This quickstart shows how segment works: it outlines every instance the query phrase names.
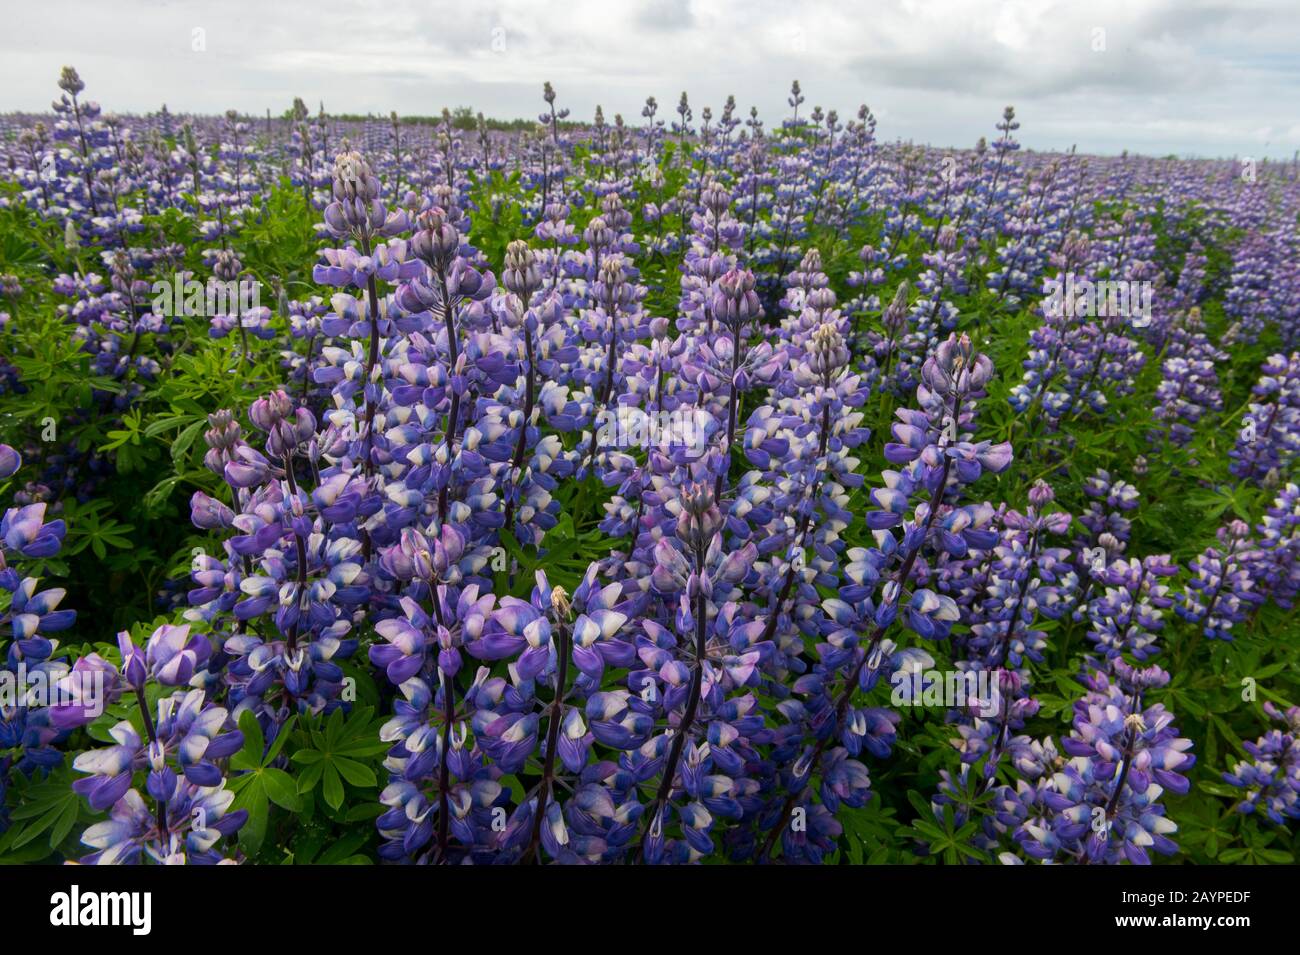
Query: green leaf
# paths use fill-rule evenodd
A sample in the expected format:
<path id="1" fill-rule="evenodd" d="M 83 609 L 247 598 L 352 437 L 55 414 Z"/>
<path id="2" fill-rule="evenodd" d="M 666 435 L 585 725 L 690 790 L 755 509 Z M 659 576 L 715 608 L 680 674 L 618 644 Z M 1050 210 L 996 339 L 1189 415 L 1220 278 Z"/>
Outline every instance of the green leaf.
<path id="1" fill-rule="evenodd" d="M 35 854 L 27 861 L 35 861 L 46 857 L 51 849 L 57 848 L 68 836 L 83 814 L 83 804 L 80 796 L 70 788 L 73 780 L 71 770 L 65 766 L 55 770 L 45 781 L 20 789 L 18 803 L 11 813 L 12 824 L 10 829 L 0 837 L 0 858 L 8 857 L 29 845 L 34 846 L 29 852 Z M 48 835 L 44 841 L 36 842 L 41 835 Z M 14 857 L 11 861 L 23 861 Z"/>
<path id="2" fill-rule="evenodd" d="M 369 833 L 351 833 L 336 841 L 325 850 L 315 862 L 315 864 L 323 865 L 340 864 L 346 859 L 353 856 L 359 848 L 365 844 L 369 837 Z"/>
<path id="3" fill-rule="evenodd" d="M 289 738 L 291 732 L 297 720 L 297 716 L 295 715 L 289 718 L 281 729 L 272 743 L 264 761 L 264 765 L 268 765 L 275 761 Z"/>
<path id="4" fill-rule="evenodd" d="M 196 421 L 181 432 L 171 446 L 170 452 L 174 463 L 180 464 L 184 457 L 204 426 L 205 421 Z"/>
<path id="5" fill-rule="evenodd" d="M 240 731 L 244 737 L 244 745 L 231 759 L 232 768 L 242 770 L 255 770 L 262 766 L 265 747 L 264 735 L 256 717 L 251 710 L 245 710 L 241 715 L 238 723 Z"/>
<path id="6" fill-rule="evenodd" d="M 326 762 L 325 767 L 323 792 L 326 803 L 333 809 L 337 810 L 342 806 L 344 799 L 344 788 L 338 772 L 332 764 Z"/>
<path id="7" fill-rule="evenodd" d="M 292 812 L 298 812 L 301 808 L 301 801 L 298 795 L 295 782 L 289 774 L 279 769 L 269 767 L 261 770 L 260 774 L 267 796 L 278 805 Z"/>
<path id="8" fill-rule="evenodd" d="M 341 776 L 349 783 L 355 786 L 363 788 L 376 786 L 376 778 L 374 772 L 368 767 L 354 760 L 343 757 L 337 756 L 331 760 L 331 764 L 336 768 Z"/>
<path id="9" fill-rule="evenodd" d="M 305 794 L 314 788 L 320 780 L 327 763 L 322 759 L 313 763 L 298 777 L 297 789 L 300 794 Z M 299 755 L 295 753 L 295 758 Z"/>
<path id="10" fill-rule="evenodd" d="M 363 803 L 352 807 L 346 812 L 345 821 L 350 823 L 354 822 L 369 821 L 375 819 L 386 811 L 386 807 L 377 803 Z"/>
<path id="11" fill-rule="evenodd" d="M 1255 851 L 1259 856 L 1268 861 L 1275 864 L 1289 864 L 1294 862 L 1294 856 L 1290 853 L 1283 850 L 1259 848 Z"/>
<path id="12" fill-rule="evenodd" d="M 345 726 L 343 709 L 339 708 L 334 710 L 326 721 L 325 738 L 325 751 L 334 751 L 343 736 Z"/>
<path id="13" fill-rule="evenodd" d="M 914 790 L 907 791 L 907 799 L 916 810 L 919 816 L 924 819 L 928 819 L 933 818 L 933 812 L 928 802 L 924 796 Z"/>
<path id="14" fill-rule="evenodd" d="M 250 780 L 237 795 L 231 806 L 232 811 L 247 810 L 248 818 L 245 824 L 239 831 L 239 843 L 250 855 L 255 854 L 261 847 L 265 839 L 269 814 L 269 807 L 266 791 L 263 785 L 261 774 L 254 774 L 246 777 Z"/>

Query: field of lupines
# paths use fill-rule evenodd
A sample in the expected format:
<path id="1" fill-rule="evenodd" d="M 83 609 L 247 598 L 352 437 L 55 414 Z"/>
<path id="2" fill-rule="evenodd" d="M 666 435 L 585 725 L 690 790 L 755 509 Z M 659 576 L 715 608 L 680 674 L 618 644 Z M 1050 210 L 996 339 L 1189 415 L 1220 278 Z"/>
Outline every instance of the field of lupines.
<path id="1" fill-rule="evenodd" d="M 649 99 L 640 117 L 577 121 L 547 83 L 537 124 L 513 129 L 461 111 L 431 120 L 335 118 L 297 102 L 281 117 L 111 116 L 67 67 L 51 114 L 0 118 L 0 862 L 175 863 L 1294 863 L 1300 805 L 1300 287 L 1296 165 L 1034 152 L 1009 106 L 972 149 L 941 150 L 885 140 L 866 106 L 847 117 L 811 105 L 795 82 L 785 116 Z"/>

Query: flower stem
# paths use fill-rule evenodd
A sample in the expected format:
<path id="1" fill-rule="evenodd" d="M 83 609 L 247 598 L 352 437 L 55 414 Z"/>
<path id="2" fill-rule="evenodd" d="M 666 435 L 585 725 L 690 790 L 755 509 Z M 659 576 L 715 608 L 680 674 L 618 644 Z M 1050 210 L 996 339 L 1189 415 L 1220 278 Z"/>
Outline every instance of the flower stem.
<path id="1" fill-rule="evenodd" d="M 556 692 L 549 709 L 545 759 L 529 843 L 520 861 L 526 861 L 536 853 L 535 861 L 540 861 L 540 841 L 545 812 L 552 785 L 557 754 L 557 745 L 559 730 L 562 722 L 563 702 L 567 689 L 567 674 L 570 651 L 570 635 L 568 625 L 563 625 L 558 630 Z"/>
<path id="2" fill-rule="evenodd" d="M 658 819 L 670 797 L 676 772 L 685 743 L 694 722 L 702 691 L 703 669 L 706 654 L 707 632 L 707 604 L 702 589 L 695 597 L 696 657 L 688 693 L 687 705 L 674 737 L 655 799 L 645 816 L 652 831 L 657 827 Z M 647 834 L 643 832 L 640 849 L 644 858 Z M 703 566 L 703 554 L 697 556 L 697 569 Z"/>
<path id="3" fill-rule="evenodd" d="M 787 825 L 799 798 L 816 773 L 821 758 L 827 746 L 836 736 L 837 727 L 842 724 L 863 668 L 888 630 L 887 625 L 877 628 L 863 653 L 851 672 L 837 700 L 831 725 L 813 751 L 803 783 L 790 792 L 775 826 L 771 829 L 756 859 L 757 863 L 765 862 L 770 855 L 782 831 Z M 894 580 L 898 583 L 900 596 L 930 528 L 935 520 L 947 483 L 951 460 L 945 455 L 940 479 L 932 495 L 929 514 L 917 545 L 909 553 Z"/>
<path id="4" fill-rule="evenodd" d="M 135 687 L 135 692 L 147 735 L 152 745 L 157 743 L 157 735 L 155 725 L 148 707 L 143 687 Z M 165 841 L 168 834 L 165 803 L 159 798 L 155 803 L 155 819 L 161 840 Z"/>

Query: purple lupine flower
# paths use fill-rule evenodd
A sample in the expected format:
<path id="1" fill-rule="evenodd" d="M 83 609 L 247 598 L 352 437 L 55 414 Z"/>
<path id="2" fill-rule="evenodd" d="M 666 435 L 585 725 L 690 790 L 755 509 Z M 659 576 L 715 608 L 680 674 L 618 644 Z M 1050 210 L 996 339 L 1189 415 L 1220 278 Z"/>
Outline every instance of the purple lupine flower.
<path id="1" fill-rule="evenodd" d="M 1276 825 L 1283 826 L 1300 816 L 1300 707 L 1291 707 L 1283 712 L 1270 701 L 1263 704 L 1265 713 L 1284 728 L 1270 730 L 1254 742 L 1245 742 L 1243 746 L 1254 762 L 1239 761 L 1230 773 L 1224 772 L 1223 779 L 1232 785 L 1247 791 L 1235 808 L 1244 815 L 1261 812 Z"/>
<path id="2" fill-rule="evenodd" d="M 32 559 L 47 558 L 59 552 L 66 534 L 66 524 L 61 518 L 45 523 L 46 503 L 36 503 L 7 510 L 0 520 L 0 543 L 13 555 Z"/>
<path id="3" fill-rule="evenodd" d="M 143 862 L 141 852 L 158 862 L 194 854 L 193 861 L 216 862 L 224 858 L 215 846 L 222 837 L 232 835 L 248 817 L 244 810 L 232 814 L 219 824 L 235 795 L 225 789 L 225 774 L 219 764 L 243 745 L 243 735 L 232 727 L 227 710 L 207 701 L 205 691 L 197 688 L 158 699 L 156 721 L 145 706 L 142 684 L 133 684 L 134 674 L 148 665 L 126 639 L 124 654 L 134 659 L 124 666 L 123 678 L 134 685 L 145 727 L 144 737 L 125 719 L 109 730 L 115 745 L 80 753 L 72 767 L 85 775 L 72 786 L 96 811 L 111 810 L 111 821 L 93 825 L 83 835 L 83 843 L 98 850 L 82 862 L 110 864 Z M 146 770 L 145 790 L 155 805 L 152 814 L 133 782 L 136 770 Z M 185 635 L 169 631 L 162 639 L 172 642 Z"/>
<path id="4" fill-rule="evenodd" d="M 1300 351 L 1288 356 L 1276 353 L 1267 359 L 1261 369 L 1261 375 L 1252 392 L 1256 400 L 1250 403 L 1239 430 L 1236 445 L 1230 453 L 1232 474 L 1240 478 L 1270 478 L 1274 481 L 1300 454 Z"/>
<path id="5" fill-rule="evenodd" d="M 0 443 L 0 480 L 10 477 L 18 471 L 22 464 L 22 459 L 18 452 L 8 445 Z"/>
<path id="6" fill-rule="evenodd" d="M 1259 526 L 1260 537 L 1255 548 L 1248 554 L 1251 572 L 1260 593 L 1268 596 L 1284 609 L 1290 610 L 1300 594 L 1300 485 L 1289 483 L 1280 492 Z"/>
<path id="7" fill-rule="evenodd" d="M 1107 660 L 1115 660 L 1126 650 L 1141 662 L 1159 653 L 1158 635 L 1165 625 L 1164 611 L 1173 606 L 1175 599 L 1171 588 L 1160 580 L 1178 574 L 1178 567 L 1171 563 L 1168 555 L 1153 555 L 1139 560 L 1135 558 L 1114 561 L 1096 576 L 1106 589 L 1088 604 L 1087 613 L 1092 625 L 1087 637 L 1096 644 Z"/>
<path id="8" fill-rule="evenodd" d="M 776 797 L 759 822 L 769 831 L 758 858 L 768 857 L 778 839 L 791 859 L 816 859 L 801 836 L 790 830 L 787 824 L 832 742 L 840 744 L 853 757 L 865 746 L 880 755 L 887 753 L 892 730 L 879 746 L 867 731 L 874 723 L 851 705 L 855 691 L 872 687 L 882 674 L 885 657 L 884 637 L 905 606 L 904 623 L 924 638 L 943 639 L 958 616 L 957 604 L 949 597 L 912 584 L 911 575 L 923 548 L 929 543 L 964 554 L 967 547 L 991 548 L 997 537 L 982 530 L 993 518 L 992 508 L 955 508 L 943 503 L 948 492 L 977 479 L 985 469 L 997 473 L 1010 465 L 1010 446 L 974 445 L 958 439 L 956 422 L 966 401 L 978 396 L 992 373 L 991 362 L 974 352 L 968 338 L 953 336 L 926 363 L 921 373 L 930 400 L 948 411 L 940 422 L 923 412 L 903 410 L 893 430 L 897 442 L 886 446 L 886 459 L 907 466 L 903 472 L 885 471 L 886 486 L 871 495 L 880 510 L 867 512 L 868 526 L 877 529 L 878 547 L 850 553 L 849 586 L 840 590 L 841 600 L 827 604 L 826 633 L 831 636 L 821 664 L 795 684 L 796 692 L 807 697 L 807 702 L 791 701 L 785 714 L 790 721 L 775 755 L 786 762 L 781 781 L 789 795 Z M 841 670 L 848 670 L 842 687 L 836 694 L 834 683 Z M 811 748 L 804 745 L 805 725 L 817 742 Z M 909 501 L 914 495 L 921 498 L 908 517 Z M 872 598 L 883 579 L 878 601 Z M 937 525 L 940 515 L 945 514 L 945 524 Z M 858 640 L 872 633 L 862 646 Z"/>
<path id="9" fill-rule="evenodd" d="M 1029 492 L 1030 505 L 1026 512 L 1008 511 L 1001 518 L 1006 529 L 999 545 L 992 551 L 993 561 L 986 576 L 984 605 L 972 613 L 971 635 L 965 646 L 970 658 L 993 670 L 1002 666 L 1022 668 L 1028 660 L 1041 663 L 1047 634 L 1032 627 L 1037 615 L 1058 620 L 1069 609 L 1077 583 L 1068 548 L 1050 546 L 1049 535 L 1065 534 L 1071 523 L 1070 513 L 1045 510 L 1055 497 L 1051 487 L 1040 480 Z"/>
<path id="10" fill-rule="evenodd" d="M 1154 666 L 1141 671 L 1116 660 L 1114 680 L 1099 671 L 1084 680 L 1090 691 L 1075 704 L 1072 734 L 1062 741 L 1062 749 L 1071 759 L 1037 795 L 1038 812 L 1019 825 L 1014 840 L 1029 857 L 1042 860 L 1067 859 L 1085 863 L 1150 864 L 1149 851 L 1171 856 L 1177 848 L 1169 837 L 1177 828 L 1159 801 L 1165 790 L 1184 795 L 1191 786 L 1186 774 L 1194 764 L 1191 740 L 1178 736 L 1171 714 L 1158 704 L 1144 707 L 1140 699 L 1146 690 L 1166 684 L 1170 676 Z"/>
<path id="11" fill-rule="evenodd" d="M 1175 444 L 1186 445 L 1193 436 L 1196 426 L 1206 413 L 1222 409 L 1222 399 L 1215 364 L 1227 360 L 1228 355 L 1213 346 L 1208 340 L 1199 308 L 1192 308 L 1170 333 L 1162 369 L 1163 379 L 1156 392 L 1158 403 L 1153 413 L 1156 420 L 1167 424 L 1167 437 Z"/>
<path id="12" fill-rule="evenodd" d="M 1179 616 L 1190 622 L 1202 625 L 1202 631 L 1207 638 L 1231 640 L 1233 627 L 1245 620 L 1251 608 L 1264 599 L 1256 590 L 1246 555 L 1249 526 L 1237 519 L 1218 530 L 1219 549 L 1211 546 L 1189 564 L 1191 575 L 1182 598 L 1175 608 Z"/>

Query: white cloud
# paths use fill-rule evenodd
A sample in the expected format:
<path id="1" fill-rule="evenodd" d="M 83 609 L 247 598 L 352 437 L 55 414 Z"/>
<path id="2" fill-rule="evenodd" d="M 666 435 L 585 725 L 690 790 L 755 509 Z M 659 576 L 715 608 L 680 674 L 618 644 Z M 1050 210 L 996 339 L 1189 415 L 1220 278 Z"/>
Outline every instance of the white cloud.
<path id="1" fill-rule="evenodd" d="M 754 104 L 770 125 L 785 115 L 789 80 L 799 77 L 809 102 L 850 114 L 864 101 L 878 114 L 881 135 L 963 146 L 991 132 L 1003 105 L 1014 102 L 1022 122 L 1021 139 L 1029 147 L 1222 155 L 1235 153 L 1289 157 L 1298 146 L 1293 104 L 1300 99 L 1300 27 L 1291 0 L 887 0 L 868 4 L 766 0 L 598 0 L 467 2 L 380 0 L 317 0 L 311 3 L 68 0 L 62 4 L 28 3 L 7 11 L 0 56 L 6 64 L 0 109 L 42 109 L 54 95 L 57 72 L 65 62 L 78 66 L 92 95 L 109 110 L 147 111 L 166 101 L 173 110 L 279 112 L 297 95 L 337 112 L 435 114 L 444 106 L 469 105 L 495 116 L 533 116 L 542 110 L 541 83 L 550 79 L 575 117 L 590 116 L 597 103 L 635 123 L 650 93 L 670 112 L 684 88 L 697 112 L 733 92 L 744 113 Z M 206 51 L 191 50 L 191 30 L 206 30 Z M 1097 30 L 1104 30 L 1105 50 L 1096 50 Z"/>

